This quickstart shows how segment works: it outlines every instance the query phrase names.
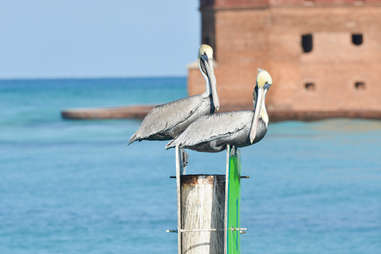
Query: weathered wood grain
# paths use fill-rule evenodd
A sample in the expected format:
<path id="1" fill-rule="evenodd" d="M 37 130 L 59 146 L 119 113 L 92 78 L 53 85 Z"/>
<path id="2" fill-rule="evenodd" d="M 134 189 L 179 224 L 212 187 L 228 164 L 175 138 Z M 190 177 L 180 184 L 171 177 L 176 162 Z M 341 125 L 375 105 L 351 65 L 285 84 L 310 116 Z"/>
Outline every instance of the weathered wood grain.
<path id="1" fill-rule="evenodd" d="M 221 254 L 224 250 L 224 225 L 225 191 L 225 175 L 181 175 L 181 229 L 179 233 L 182 235 L 181 240 L 182 250 L 181 254 Z"/>

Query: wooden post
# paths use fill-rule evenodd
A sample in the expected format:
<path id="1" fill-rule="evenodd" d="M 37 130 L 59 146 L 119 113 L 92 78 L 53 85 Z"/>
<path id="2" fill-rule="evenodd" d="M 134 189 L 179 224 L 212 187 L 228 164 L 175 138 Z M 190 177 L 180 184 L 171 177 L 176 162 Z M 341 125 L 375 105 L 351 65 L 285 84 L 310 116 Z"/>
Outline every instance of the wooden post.
<path id="1" fill-rule="evenodd" d="M 169 232 L 178 232 L 178 254 L 240 254 L 240 233 L 245 233 L 247 229 L 240 227 L 239 213 L 240 207 L 240 178 L 249 178 L 241 175 L 241 171 L 239 153 L 236 148 L 227 147 L 226 175 L 184 175 L 184 152 L 176 145 L 176 177 L 170 178 L 176 178 L 177 192 L 177 213 L 178 221 L 177 229 L 166 230 Z"/>
<path id="2" fill-rule="evenodd" d="M 183 165 L 181 159 L 181 152 L 180 148 L 176 145 L 175 154 L 176 152 L 175 158 L 176 156 L 176 171 L 177 199 L 177 210 L 178 224 L 177 228 L 178 234 L 178 254 L 182 254 L 182 235 L 181 231 L 182 225 L 182 215 L 181 217 L 182 211 L 182 207 L 181 202 L 182 204 L 181 191 L 182 170 L 183 172 L 182 165 Z"/>
<path id="3" fill-rule="evenodd" d="M 181 254 L 220 254 L 224 252 L 224 224 L 225 202 L 225 175 L 181 175 L 181 219 L 178 231 L 179 237 L 181 241 Z"/>

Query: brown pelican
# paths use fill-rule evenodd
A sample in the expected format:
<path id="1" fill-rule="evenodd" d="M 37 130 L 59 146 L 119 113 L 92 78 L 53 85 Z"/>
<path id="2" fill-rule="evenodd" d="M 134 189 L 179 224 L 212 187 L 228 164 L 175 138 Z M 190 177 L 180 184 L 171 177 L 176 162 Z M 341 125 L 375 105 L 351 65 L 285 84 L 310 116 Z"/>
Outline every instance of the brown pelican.
<path id="1" fill-rule="evenodd" d="M 223 150 L 229 145 L 241 147 L 250 145 L 260 141 L 265 135 L 267 130 L 269 119 L 265 105 L 265 97 L 268 90 L 272 84 L 272 79 L 267 71 L 259 69 L 253 95 L 255 108 L 254 111 L 243 111 L 219 113 L 201 117 L 190 125 L 186 130 L 175 139 L 168 143 L 166 147 L 168 149 L 177 146 L 180 148 L 186 148 L 202 152 L 218 152 Z"/>
<path id="2" fill-rule="evenodd" d="M 217 93 L 216 84 L 213 68 L 213 49 L 208 45 L 204 44 L 200 46 L 199 53 L 199 68 L 206 81 L 206 91 L 202 94 L 181 99 L 165 104 L 154 107 L 151 112 L 147 114 L 138 130 L 130 137 L 129 144 L 130 144 L 136 141 L 147 140 L 169 140 L 177 137 L 181 133 L 193 122 L 201 116 L 213 113 L 219 109 L 219 101 Z"/>

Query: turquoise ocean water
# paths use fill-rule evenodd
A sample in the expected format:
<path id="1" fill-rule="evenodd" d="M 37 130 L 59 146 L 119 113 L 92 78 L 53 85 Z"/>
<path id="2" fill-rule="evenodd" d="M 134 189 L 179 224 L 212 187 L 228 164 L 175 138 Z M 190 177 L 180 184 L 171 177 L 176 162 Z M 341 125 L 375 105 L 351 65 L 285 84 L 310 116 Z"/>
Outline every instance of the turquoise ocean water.
<path id="1" fill-rule="evenodd" d="M 127 146 L 128 138 L 140 124 L 137 120 L 71 121 L 60 119 L 60 110 L 65 108 L 115 106 L 148 103 L 160 103 L 186 96 L 186 78 L 153 78 L 149 79 L 84 79 L 50 80 L 1 80 L 0 86 L 0 253 L 98 253 L 177 253 L 177 235 L 172 233 L 164 233 L 166 229 L 176 228 L 176 202 L 175 181 L 168 176 L 175 174 L 174 153 L 163 149 L 165 142 L 143 142 Z M 381 121 L 372 121 L 340 119 L 306 123 L 300 122 L 285 122 L 271 124 L 267 135 L 261 143 L 241 150 L 244 175 L 250 175 L 251 179 L 242 181 L 241 224 L 250 230 L 241 237 L 241 253 L 341 253 L 346 254 L 381 253 Z M 190 152 L 190 173 L 224 173 L 225 153 L 205 154 Z"/>

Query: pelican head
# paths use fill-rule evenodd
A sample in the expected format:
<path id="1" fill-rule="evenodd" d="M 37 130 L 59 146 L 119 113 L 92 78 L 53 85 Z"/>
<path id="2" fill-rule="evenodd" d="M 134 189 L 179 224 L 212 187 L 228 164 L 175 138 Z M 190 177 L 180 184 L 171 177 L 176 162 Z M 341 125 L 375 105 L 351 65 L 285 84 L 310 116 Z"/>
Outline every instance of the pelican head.
<path id="1" fill-rule="evenodd" d="M 258 69 L 257 80 L 256 79 L 256 84 L 258 87 L 259 88 L 263 88 L 267 91 L 272 84 L 272 79 L 270 75 L 267 71 L 260 69 Z"/>
<path id="2" fill-rule="evenodd" d="M 206 44 L 202 44 L 200 47 L 199 52 L 200 64 L 200 68 L 202 73 L 207 76 L 210 75 L 211 71 L 213 71 L 213 51 L 212 47 Z"/>
<path id="3" fill-rule="evenodd" d="M 260 69 L 258 69 L 258 73 L 257 75 L 255 91 L 256 91 L 255 110 L 254 116 L 252 122 L 250 133 L 250 142 L 253 143 L 256 136 L 256 134 L 258 123 L 259 117 L 262 112 L 262 108 L 264 108 L 265 95 L 272 84 L 272 79 L 270 75 L 267 71 Z"/>
<path id="4" fill-rule="evenodd" d="M 213 105 L 216 110 L 218 110 L 220 106 L 216 86 L 216 81 L 213 68 L 213 51 L 212 47 L 206 44 L 202 44 L 200 47 L 199 52 L 199 60 L 200 58 L 199 64 L 200 70 L 206 81 L 206 93 L 209 97 L 211 94 L 213 101 Z"/>
<path id="5" fill-rule="evenodd" d="M 201 55 L 206 55 L 209 59 L 213 59 L 213 50 L 211 46 L 206 44 L 202 44 L 200 47 L 199 52 L 199 57 L 203 56 Z"/>

